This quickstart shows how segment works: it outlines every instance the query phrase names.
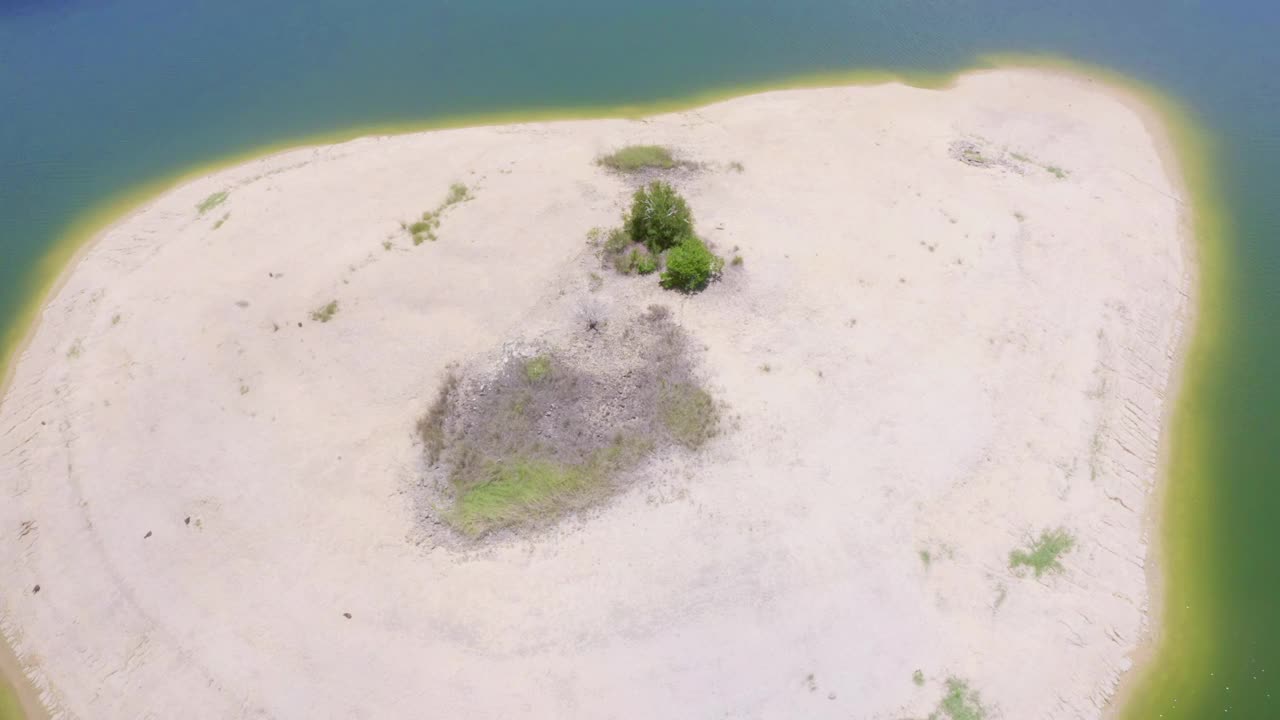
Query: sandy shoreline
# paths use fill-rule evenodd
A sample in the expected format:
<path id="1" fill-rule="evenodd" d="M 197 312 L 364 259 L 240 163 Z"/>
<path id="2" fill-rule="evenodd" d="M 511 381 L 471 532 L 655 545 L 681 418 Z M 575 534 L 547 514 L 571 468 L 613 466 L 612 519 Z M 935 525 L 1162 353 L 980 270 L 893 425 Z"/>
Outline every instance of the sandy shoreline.
<path id="1" fill-rule="evenodd" d="M 91 613 L 96 631 L 62 627 L 71 608 L 83 606 L 47 592 L 6 603 L 0 611 L 6 628 L 20 627 L 26 636 L 15 644 L 41 687 L 49 687 L 55 716 L 134 716 L 190 708 L 194 692 L 205 692 L 200 710 L 211 716 L 291 715 L 316 711 L 324 696 L 270 698 L 270 682 L 286 683 L 288 666 L 329 677 L 332 707 L 401 716 L 426 692 L 445 708 L 475 710 L 479 715 L 631 716 L 623 707 L 657 713 L 684 706 L 701 712 L 736 712 L 746 717 L 778 717 L 785 708 L 803 707 L 810 716 L 929 711 L 945 675 L 964 676 L 1007 716 L 1071 717 L 1107 707 L 1106 698 L 1128 665 L 1127 655 L 1138 646 L 1147 602 L 1142 551 L 1136 558 L 1121 556 L 1129 542 L 1140 548 L 1146 535 L 1141 510 L 1151 502 L 1148 493 L 1157 469 L 1146 456 L 1158 446 L 1161 420 L 1150 413 L 1168 411 L 1160 388 L 1170 376 L 1192 283 L 1192 258 L 1179 246 L 1178 188 L 1167 155 L 1161 170 L 1159 135 L 1153 134 L 1149 116 L 1143 148 L 1132 118 L 1123 115 L 1142 108 L 1125 107 L 1113 94 L 1072 77 L 1027 71 L 993 71 L 962 76 L 954 88 L 939 92 L 893 86 L 767 93 L 646 121 L 586 121 L 430 133 L 428 136 L 356 140 L 333 148 L 308 148 L 268 157 L 181 186 L 103 233 L 103 239 L 80 254 L 76 269 L 66 276 L 45 313 L 46 319 L 14 365 L 15 384 L 5 388 L 0 468 L 16 501 L 4 514 L 16 526 L 37 516 L 41 533 L 51 526 L 49 549 L 44 541 L 0 560 L 0 569 L 10 585 L 38 577 L 51 566 L 74 573 L 80 570 L 61 550 L 88 543 L 106 559 L 127 569 L 103 580 L 103 596 L 128 598 L 134 627 L 109 627 L 110 609 Z M 538 623 L 505 605 L 492 611 L 503 618 L 478 645 L 470 624 L 480 621 L 437 596 L 417 596 L 436 613 L 407 619 L 402 610 L 365 596 L 366 605 L 382 608 L 342 652 L 377 647 L 399 663 L 435 668 L 458 652 L 471 659 L 459 663 L 452 690 L 398 692 L 409 684 L 383 668 L 380 672 L 334 667 L 332 662 L 290 639 L 312 631 L 306 623 L 286 623 L 285 618 L 299 613 L 297 587 L 278 587 L 285 598 L 274 608 L 231 602 L 228 589 L 183 565 L 211 555 L 225 558 L 213 566 L 245 583 L 274 571 L 261 529 L 284 519 L 261 514 L 261 525 L 240 525 L 226 545 L 204 542 L 199 551 L 166 551 L 166 560 L 148 559 L 134 546 L 136 537 L 113 520 L 99 519 L 117 533 L 100 530 L 87 514 L 88 529 L 72 521 L 77 507 L 99 514 L 116 504 L 136 521 L 153 523 L 170 511 L 191 517 L 192 506 L 202 528 L 215 526 L 202 520 L 222 514 L 223 504 L 246 511 L 240 491 L 217 483 L 222 473 L 234 468 L 238 477 L 271 478 L 257 470 L 254 461 L 227 467 L 223 459 L 207 456 L 184 467 L 173 457 L 156 467 L 138 466 L 127 449 L 149 443 L 143 412 L 119 409 L 142 401 L 109 389 L 169 367 L 147 358 L 188 358 L 170 349 L 145 344 L 156 325 L 131 331 L 126 342 L 112 339 L 111 329 L 126 330 L 138 313 L 191 343 L 265 304 L 265 314 L 251 325 L 268 336 L 268 323 L 305 322 L 305 312 L 331 295 L 352 293 L 326 342 L 342 347 L 343 363 L 316 361 L 319 347 L 276 349 L 234 332 L 208 348 L 215 365 L 205 369 L 222 380 L 241 354 L 257 358 L 234 368 L 236 381 L 251 389 L 240 402 L 234 389 L 187 428 L 219 428 L 224 422 L 256 429 L 247 433 L 230 430 L 232 439 L 252 445 L 254 432 L 278 432 L 255 426 L 252 418 L 282 411 L 279 404 L 329 387 L 313 383 L 336 372 L 368 372 L 370 358 L 356 349 L 369 341 L 344 322 L 404 327 L 396 336 L 426 336 L 434 326 L 448 325 L 444 349 L 425 351 L 430 357 L 415 361 L 419 349 L 393 346 L 380 360 L 411 381 L 397 386 L 417 391 L 379 392 L 373 384 L 365 389 L 376 406 L 364 413 L 345 404 L 330 407 L 327 422 L 395 436 L 404 420 L 419 410 L 442 363 L 489 349 L 509 333 L 555 334 L 568 299 L 583 292 L 581 281 L 591 266 L 580 239 L 590 226 L 613 223 L 628 183 L 608 175 L 590 163 L 592 156 L 628 141 L 664 141 L 706 166 L 698 173 L 676 179 L 690 193 L 703 227 L 723 247 L 741 244 L 748 263 L 742 275 L 732 275 L 699 299 L 677 300 L 636 282 L 609 277 L 605 292 L 617 304 L 662 301 L 675 305 L 682 319 L 708 340 L 707 362 L 731 406 L 743 413 L 738 437 L 726 437 L 717 452 L 724 471 L 682 466 L 679 459 L 657 469 L 647 496 L 625 498 L 561 536 L 501 550 L 486 562 L 462 562 L 403 542 L 412 521 L 401 507 L 388 507 L 414 472 L 414 449 L 406 436 L 362 444 L 353 451 L 394 481 L 367 484 L 353 497 L 344 487 L 358 476 L 352 468 L 325 480 L 322 493 L 356 505 L 356 536 L 315 508 L 288 517 L 309 531 L 321 530 L 352 540 L 371 533 L 377 540 L 350 544 L 328 541 L 329 553 L 383 568 L 431 567 L 428 576 L 439 579 L 447 571 L 457 574 L 460 588 L 478 589 L 498 603 L 502 577 L 532 563 L 548 574 L 524 578 L 548 597 L 564 600 L 547 578 L 566 571 L 569 577 L 599 578 L 601 561 L 610 558 L 582 548 L 594 541 L 626 541 L 610 523 L 644 526 L 672 546 L 682 537 L 681 525 L 697 518 L 713 528 L 694 535 L 725 551 L 715 556 L 738 570 L 718 579 L 700 577 L 711 569 L 695 567 L 696 557 L 664 570 L 693 583 L 654 599 L 653 606 L 620 604 L 610 616 L 629 631 L 597 617 L 588 622 Z M 1129 291 L 1113 283 L 1138 284 L 1159 301 L 1122 297 L 1120 307 L 1181 308 L 1146 324 L 1102 311 L 1078 326 L 1058 328 L 1044 349 L 1069 346 L 1090 321 L 1123 339 L 1151 337 L 1153 348 L 1106 359 L 1120 365 L 1136 362 L 1151 396 L 1124 396 L 1102 381 L 1097 397 L 1070 410 L 1079 417 L 1046 421 L 1073 436 L 1062 446 L 1033 433 L 1022 438 L 1029 446 L 1042 440 L 1067 464 L 1087 455 L 1093 420 L 1081 418 L 1115 400 L 1116 423 L 1133 422 L 1119 437 L 1115 458 L 1103 450 L 1101 476 L 1133 477 L 1131 485 L 1082 482 L 1083 489 L 1059 478 L 1029 483 L 1040 485 L 1026 518 L 1001 504 L 1019 502 L 1012 470 L 1046 473 L 1034 452 L 1001 467 L 961 437 L 930 459 L 904 468 L 893 464 L 907 461 L 890 452 L 862 465 L 801 460 L 818 449 L 836 456 L 845 440 L 830 438 L 815 445 L 793 438 L 794 427 L 805 421 L 793 397 L 818 407 L 828 393 L 884 410 L 886 419 L 941 387 L 941 396 L 978 414 L 1004 405 L 999 383 L 984 392 L 995 393 L 995 404 L 967 392 L 964 370 L 992 369 L 1020 378 L 1010 360 L 978 355 L 975 347 L 942 344 L 959 353 L 960 374 L 941 367 L 894 367 L 874 350 L 860 361 L 872 370 L 851 370 L 822 334 L 832 329 L 806 334 L 790 325 L 800 322 L 823 327 L 826 319 L 856 319 L 865 329 L 878 315 L 911 325 L 928 319 L 900 305 L 920 303 L 946 315 L 950 303 L 931 293 L 932 281 L 956 288 L 964 302 L 976 301 L 980 317 L 953 314 L 950 319 L 968 330 L 1003 330 L 1017 355 L 1018 342 L 1035 344 L 1038 319 L 1031 313 L 1001 318 L 1019 299 L 971 294 L 1011 276 L 1035 281 L 1022 289 L 1032 294 L 1066 292 L 1068 287 L 1042 288 L 1053 283 L 1053 262 L 1074 261 L 1098 263 L 1075 280 L 1093 284 L 1069 291 L 1103 299 Z M 753 665 L 722 675 L 723 657 L 693 673 L 713 697 L 691 700 L 691 690 L 672 678 L 629 691 L 596 668 L 603 658 L 637 663 L 656 675 L 671 661 L 663 658 L 683 656 L 691 649 L 659 630 L 673 623 L 677 636 L 699 636 L 696 647 L 726 648 L 734 628 L 723 616 L 714 622 L 685 605 L 662 607 L 683 592 L 701 596 L 744 622 L 740 627 L 771 626 L 785 606 L 798 616 L 829 613 L 824 602 L 852 603 L 853 613 L 881 617 L 914 653 L 877 648 L 891 672 L 868 665 L 868 658 L 836 651 L 815 639 L 834 627 L 833 637 L 866 637 L 867 628 L 847 628 L 838 613 L 817 627 L 786 626 L 774 640 L 790 638 L 771 665 L 776 674 L 730 683 L 726 678 L 761 674 Z M 840 525 L 797 497 L 751 482 L 752 491 L 771 498 L 817 529 L 803 534 L 793 524 L 760 513 L 761 507 L 746 502 L 743 508 L 720 508 L 721 497 L 734 497 L 733 473 L 747 473 L 755 446 L 791 451 L 790 464 L 762 463 L 794 477 L 883 474 L 899 478 L 897 482 L 826 500 L 879 507 L 888 524 L 842 539 Z M 517 671 L 526 664 L 502 659 L 518 649 L 504 640 L 499 628 L 543 637 L 521 651 L 547 663 L 548 652 L 558 656 L 558 698 L 548 697 L 536 684 L 500 696 L 476 699 L 466 677 L 496 670 Z M 1001 562 L 1026 533 L 1059 523 L 1071 524 L 1082 546 L 1066 558 L 1066 573 L 1039 581 L 1011 577 Z M 1146 245 L 1133 258 L 1160 252 L 1161 271 L 1140 278 L 1118 275 L 1116 258 L 1079 258 L 1061 241 L 1037 248 L 1033 239 L 1060 229 Z M 395 223 L 435 203 L 436 197 L 454 179 L 476 184 L 477 200 L 446 222 L 439 246 L 408 247 Z M 288 239 L 286 224 L 254 236 L 252 227 L 237 227 L 245 215 L 264 223 L 292 212 L 293 223 L 306 227 L 305 202 L 279 208 L 280 199 L 307 193 L 352 204 L 349 220 L 327 216 L 325 224 L 308 226 L 306 233 L 327 233 L 327 224 L 347 222 L 320 242 Z M 1058 687 L 1047 667 L 1045 677 L 1025 677 L 1013 688 L 1000 675 L 1024 664 L 1039 644 L 1085 639 L 1087 671 L 1073 673 L 1069 687 Z M 823 155 L 821 145 L 799 145 L 796 137 L 823 131 L 823 124 L 845 122 L 856 153 L 844 155 L 859 162 L 872 155 L 877 162 L 861 172 L 881 172 L 896 193 L 877 193 L 877 183 L 848 175 Z M 376 284 L 357 276 L 381 273 L 388 262 L 381 252 L 400 258 L 413 252 L 465 276 L 468 282 L 441 281 L 449 292 L 422 297 L 398 289 L 418 281 L 434 266 L 380 275 Z M 822 214 L 835 216 L 846 201 L 839 192 L 851 186 L 872 197 L 857 207 L 869 228 L 910 238 L 913 246 L 868 243 Z M 964 270 L 923 271 L 922 296 L 898 295 L 917 266 L 949 251 L 957 269 L 978 258 L 1004 268 L 976 286 L 963 277 Z M 947 438 L 955 427 L 921 419 L 919 435 L 909 427 L 849 424 L 883 443 L 919 446 L 926 437 Z M 845 542 L 841 557 L 869 578 L 871 593 L 831 577 L 832 559 L 814 560 L 810 543 Z M 885 352 L 900 345 L 906 358 L 929 346 L 933 334 L 900 333 L 893 326 L 866 331 L 859 339 Z M 413 623 L 445 618 L 446 637 L 469 638 L 452 651 L 400 647 L 386 633 L 397 627 L 423 643 L 441 643 Z M 414 193 L 392 191 L 376 207 L 354 195 L 352 187 L 334 191 L 354 174 L 382 182 L 420 182 Z M 307 276 L 286 292 L 273 294 L 257 275 L 221 270 L 241 262 Z M 465 306 L 459 299 L 469 286 L 510 297 L 521 323 L 513 325 L 510 313 Z M 229 669 L 230 658 L 258 652 L 262 661 L 287 667 L 259 682 Z M 82 456 L 117 482 L 139 483 L 135 493 L 117 487 L 90 489 L 91 501 L 79 484 L 99 482 L 72 469 Z M 165 291 L 175 270 L 198 254 L 202 264 L 228 274 L 204 283 L 199 277 Z M 968 167 L 947 154 L 956 141 L 975 143 L 1001 162 L 988 167 Z M 140 395 L 164 403 L 164 387 L 192 389 L 203 400 L 203 373 L 167 377 Z M 208 194 L 231 187 L 226 227 L 213 232 L 221 208 L 197 218 L 192 207 Z M 538 247 L 503 246 L 490 228 L 496 212 L 523 219 L 501 228 L 513 237 L 527 233 Z M 738 317 L 737 307 L 782 308 L 779 319 L 788 325 L 753 327 Z M 1044 377 L 1078 380 L 1085 355 L 1100 350 L 1075 347 L 1079 356 L 1056 367 L 1038 368 Z M 1106 197 L 1096 193 L 1130 193 L 1128 210 L 1144 215 L 1121 230 Z M 956 505 L 985 514 L 994 527 L 975 532 L 943 510 Z M 82 495 L 47 497 L 30 479 L 62 476 Z M 66 413 L 55 413 L 61 437 L 41 440 L 37 417 L 45 414 L 45 407 L 71 403 Z M 861 396 L 869 377 L 891 385 L 905 377 L 906 385 L 886 402 Z M 1106 631 L 1074 628 L 1064 636 L 1047 625 L 1081 614 L 1107 626 Z M 235 407 L 235 418 L 224 417 L 237 402 L 254 403 L 259 382 L 288 388 L 265 406 Z M 169 699 L 140 696 L 148 678 L 175 673 Z M 278 437 L 277 455 L 318 441 L 308 429 Z M 745 528 L 779 526 L 781 546 L 737 537 Z M 401 151 L 422 159 L 446 156 L 445 168 L 395 168 Z M 778 203 L 766 190 L 798 203 L 826 191 L 808 213 L 795 215 L 787 202 L 757 210 L 763 204 Z M 185 598 L 193 607 L 158 611 L 138 596 Z M 280 622 L 236 627 L 238 613 L 255 607 Z M 526 267 L 519 273 L 492 270 L 504 256 L 527 251 Z M 271 494 L 271 499 L 304 504 L 313 490 L 296 486 Z M 339 587 L 350 567 L 334 559 L 334 566 L 314 570 Z M 235 297 L 214 301 L 214 291 L 267 294 L 239 309 Z M 767 237 L 788 237 L 798 254 L 813 252 L 813 260 L 793 259 Z M 819 590 L 817 601 L 803 602 L 788 593 L 787 582 Z M 653 561 L 636 547 L 622 549 L 617 559 L 635 565 Z M 958 483 L 947 468 L 962 459 L 979 469 Z M 1102 219 L 1085 222 L 1071 207 L 1095 201 Z M 207 583 L 226 603 L 192 596 L 183 589 Z M 814 159 L 798 178 L 786 158 L 804 152 Z M 930 681 L 925 691 L 910 686 L 911 668 L 922 667 Z M 323 270 L 295 269 L 299 257 L 326 258 Z M 522 199 L 532 187 L 554 192 L 544 205 Z M 1057 162 L 1069 173 L 1060 181 L 1044 173 L 1042 163 Z M 884 613 L 884 600 L 919 606 L 913 612 Z M 926 546 L 943 558 L 926 568 L 915 557 Z M 627 637 L 635 645 L 623 655 L 599 654 Z M 75 398 L 84 382 L 104 388 L 98 398 Z M 1117 121 L 1123 130 L 1089 125 L 1095 113 Z M 81 448 L 82 438 L 121 431 L 95 447 Z M 168 483 L 162 476 L 180 467 L 191 475 L 182 483 Z M 891 548 L 903 555 L 877 563 L 868 553 Z M 375 302 L 386 295 L 400 305 L 396 318 Z M 568 647 L 584 647 L 591 660 L 568 660 Z M 761 422 L 761 411 L 786 417 L 791 425 Z M 823 702 L 810 707 L 809 671 L 822 691 L 813 691 Z M 1140 188 L 1156 185 L 1167 201 L 1149 200 Z M 215 619 L 232 637 L 205 637 Z M 1053 391 L 1030 381 L 1021 391 L 1031 396 Z M 271 353 L 287 352 L 297 367 L 278 365 Z M 767 604 L 741 607 L 738 597 L 768 598 Z M 1103 597 L 1118 591 L 1137 613 Z M 947 113 L 946 121 L 926 121 L 912 113 Z M 324 467 L 297 465 L 276 469 L 325 473 Z M 1109 171 L 1108 163 L 1135 174 L 1128 182 Z M 1024 653 L 1021 660 L 996 646 L 1016 644 Z M 117 281 L 149 275 L 121 293 Z M 1125 420 L 1126 401 L 1141 410 L 1136 420 Z M 415 595 L 404 583 L 391 583 L 401 598 Z M 247 638 L 265 633 L 275 640 L 256 646 Z M 738 175 L 725 168 L 740 158 L 747 170 Z M 1047 501 L 1041 496 L 1067 490 L 1068 500 Z M 412 323 L 403 316 L 420 313 L 435 323 Z M 848 255 L 851 274 L 831 272 Z M 294 548 L 298 556 L 315 558 L 306 542 Z M 1111 518 L 1108 501 L 1123 505 L 1126 512 Z M 880 253 L 881 259 L 863 266 L 861 253 Z M 732 523 L 718 525 L 705 514 L 731 516 Z M 340 243 L 359 245 L 360 252 L 335 252 Z M 565 632 L 579 639 L 569 646 L 554 638 Z M 859 681 L 840 678 L 841 668 L 852 668 Z M 988 247 L 969 235 L 992 232 Z M 725 477 L 701 483 L 692 480 L 703 473 Z M 827 289 L 848 282 L 854 295 Z M 752 235 L 752 227 L 771 223 L 770 232 Z M 797 295 L 796 282 L 820 287 Z M 1026 162 L 1008 159 L 1010 150 L 1032 158 Z M 67 312 L 49 328 L 54 307 Z M 1106 144 L 1111 153 L 1090 152 L 1092 144 Z M 780 561 L 776 554 L 789 547 L 798 552 Z M 329 441 L 341 442 L 324 428 L 314 428 Z M 337 611 L 307 618 L 325 623 Z M 500 195 L 503 203 L 486 206 L 486 197 Z M 153 573 L 160 577 L 146 583 L 136 573 Z M 142 640 L 133 650 L 108 648 Z M 185 329 L 184 311 L 200 333 Z M 763 363 L 780 368 L 761 378 Z M 393 241 L 394 251 L 376 247 L 383 240 Z M 221 351 L 228 343 L 238 346 L 230 357 Z M 568 565 L 534 558 L 569 558 Z M 1057 697 L 1058 705 L 1046 707 L 1042 698 Z M 886 643 L 896 634 L 870 634 Z M 144 266 L 140 253 L 160 266 Z M 1107 639 L 1121 647 L 1099 649 Z M 278 253 L 265 261 L 253 253 Z M 1100 521 L 1089 513 L 1106 508 Z M 167 250 L 181 246 L 186 258 Z M 225 237 L 235 248 L 219 249 Z M 882 142 L 893 150 L 876 154 Z M 752 225 L 739 227 L 745 213 Z"/>

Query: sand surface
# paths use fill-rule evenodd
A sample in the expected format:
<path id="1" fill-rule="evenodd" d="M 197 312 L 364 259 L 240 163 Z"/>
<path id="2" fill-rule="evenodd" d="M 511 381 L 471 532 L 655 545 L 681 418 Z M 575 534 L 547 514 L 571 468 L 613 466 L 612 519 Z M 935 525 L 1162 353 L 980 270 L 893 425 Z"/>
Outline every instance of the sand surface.
<path id="1" fill-rule="evenodd" d="M 946 91 L 890 85 L 771 92 L 644 120 L 593 120 L 448 130 L 288 151 L 205 177 L 169 192 L 106 232 L 66 277 L 17 363 L 0 407 L 0 618 L 5 635 L 56 718 L 898 718 L 927 716 L 954 675 L 979 690 L 992 718 L 1098 718 L 1146 631 L 1147 500 L 1157 477 L 1161 425 L 1193 277 L 1177 188 L 1143 119 L 1123 97 L 1089 79 L 1017 69 L 966 74 Z M 548 532 L 463 553 L 424 534 L 412 495 L 424 464 L 412 432 L 447 364 L 571 331 L 584 296 L 622 314 L 661 301 L 700 343 L 701 372 L 732 421 L 700 456 L 680 451 L 655 459 L 629 492 Z M 702 167 L 669 176 L 690 200 L 700 231 L 725 255 L 745 258 L 705 292 L 690 298 L 602 270 L 585 239 L 590 227 L 615 225 L 635 182 L 594 165 L 598 154 L 635 142 L 667 144 Z M 1009 570 L 1008 552 L 1055 526 L 1078 538 L 1060 573 L 1020 577 Z M 398 225 L 437 205 L 455 180 L 475 194 L 445 214 L 436 241 L 415 247 Z M 312 321 L 310 311 L 336 298 L 340 310 L 329 323 Z M 226 189 L 226 202 L 201 215 L 197 203 Z"/>

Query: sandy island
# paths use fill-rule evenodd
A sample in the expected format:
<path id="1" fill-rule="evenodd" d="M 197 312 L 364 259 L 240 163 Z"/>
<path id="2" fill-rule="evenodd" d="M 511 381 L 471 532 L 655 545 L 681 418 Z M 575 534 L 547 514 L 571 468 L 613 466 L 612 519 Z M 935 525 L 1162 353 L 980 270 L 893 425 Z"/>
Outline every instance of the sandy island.
<path id="1" fill-rule="evenodd" d="M 1113 90 L 1084 78 L 1021 69 L 967 73 L 945 91 L 887 85 L 770 92 L 649 119 L 540 123 L 429 132 L 289 151 L 216 173 L 172 190 L 105 232 L 68 272 L 15 366 L 0 407 L 0 565 L 2 630 L 55 718 L 921 718 L 938 709 L 948 678 L 968 683 L 992 718 L 1098 718 L 1147 631 L 1148 501 L 1156 480 L 1166 395 L 1187 316 L 1193 266 L 1176 178 L 1138 108 Z M 425 533 L 412 495 L 425 467 L 413 430 L 449 364 L 562 332 L 587 295 L 619 314 L 660 302 L 697 343 L 699 368 L 730 421 L 699 455 L 674 451 L 650 460 L 629 490 L 548 530 L 462 549 Z M 697 296 L 663 291 L 654 278 L 605 273 L 586 237 L 591 227 L 614 225 L 638 180 L 597 166 L 599 155 L 631 143 L 662 143 L 696 166 L 668 172 L 718 252 L 745 260 Z M 1009 553 L 1060 527 L 1076 540 L 1055 573 L 1014 573 Z M 443 215 L 435 241 L 414 245 L 400 224 L 434 205 L 458 181 L 474 196 Z M 327 323 L 311 315 L 336 299 L 337 311 Z"/>

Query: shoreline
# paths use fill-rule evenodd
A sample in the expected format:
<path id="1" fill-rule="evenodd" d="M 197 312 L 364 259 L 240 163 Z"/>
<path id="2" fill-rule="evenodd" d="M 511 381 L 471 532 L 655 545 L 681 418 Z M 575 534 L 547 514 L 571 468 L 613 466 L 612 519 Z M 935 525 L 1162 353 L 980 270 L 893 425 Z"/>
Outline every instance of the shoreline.
<path id="1" fill-rule="evenodd" d="M 952 87 L 964 77 L 990 72 L 1027 69 L 1092 82 L 1135 112 L 1155 142 L 1169 178 L 1179 187 L 1181 242 L 1190 277 L 1186 314 L 1181 331 L 1174 367 L 1167 384 L 1165 414 L 1160 423 L 1160 467 L 1148 496 L 1148 507 L 1142 512 L 1149 539 L 1145 573 L 1149 591 L 1145 637 L 1131 656 L 1134 665 L 1124 674 L 1107 707 L 1111 717 L 1124 708 L 1127 695 L 1145 672 L 1158 647 L 1164 602 L 1163 550 L 1161 540 L 1164 531 L 1162 514 L 1168 483 L 1169 434 L 1183 392 L 1185 364 L 1190 347 L 1198 331 L 1201 246 L 1195 234 L 1195 197 L 1191 194 L 1169 124 L 1174 120 L 1164 116 L 1168 110 L 1150 106 L 1150 99 L 1132 85 L 1118 84 L 1114 77 L 1098 80 L 1095 74 L 1024 64 L 966 69 L 948 75 L 944 88 Z M 114 229 L 125 224 L 180 188 L 251 161 L 267 161 L 285 154 L 318 147 L 311 144 L 294 145 L 243 161 L 214 162 L 215 169 L 182 174 L 178 181 L 155 183 L 164 188 L 120 215 L 108 226 L 95 231 L 77 245 L 52 281 L 42 290 L 30 323 L 15 346 L 6 349 L 4 375 L 0 388 L 0 398 L 7 393 L 19 359 L 30 344 L 49 301 L 55 297 L 90 250 Z M 864 86 L 859 83 L 838 83 L 816 87 Z M 812 87 L 802 85 L 783 85 L 780 89 Z M 872 85 L 893 81 L 882 77 Z M 421 132 L 415 129 L 395 135 Z M 696 102 L 692 107 L 704 107 Z"/>

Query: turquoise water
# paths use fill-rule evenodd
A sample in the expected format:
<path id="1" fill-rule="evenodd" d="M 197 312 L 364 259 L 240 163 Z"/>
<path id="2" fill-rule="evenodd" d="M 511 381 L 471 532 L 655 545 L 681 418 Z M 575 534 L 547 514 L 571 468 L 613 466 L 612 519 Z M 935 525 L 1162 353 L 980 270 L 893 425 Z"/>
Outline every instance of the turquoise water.
<path id="1" fill-rule="evenodd" d="M 1280 379 L 1273 373 L 1280 344 L 1280 203 L 1274 200 L 1280 187 L 1280 5 L 1261 1 L 1091 0 L 1051 3 L 1020 0 L 734 0 L 619 2 L 572 0 L 386 0 L 378 4 L 316 0 L 307 3 L 187 0 L 0 0 L 0 332 L 15 329 L 21 310 L 48 277 L 39 262 L 78 218 L 136 186 L 221 158 L 314 135 L 470 114 L 650 102 L 735 86 L 768 84 L 807 74 L 864 68 L 943 73 L 970 66 L 988 52 L 1048 53 L 1114 69 L 1176 97 L 1210 141 L 1212 177 L 1228 232 L 1212 239 L 1217 280 L 1204 300 L 1210 340 L 1197 344 L 1179 417 L 1166 536 L 1170 560 L 1166 642 L 1126 713 L 1132 718 L 1280 717 L 1280 561 L 1272 549 L 1280 545 Z"/>

